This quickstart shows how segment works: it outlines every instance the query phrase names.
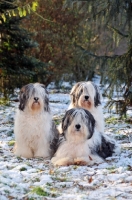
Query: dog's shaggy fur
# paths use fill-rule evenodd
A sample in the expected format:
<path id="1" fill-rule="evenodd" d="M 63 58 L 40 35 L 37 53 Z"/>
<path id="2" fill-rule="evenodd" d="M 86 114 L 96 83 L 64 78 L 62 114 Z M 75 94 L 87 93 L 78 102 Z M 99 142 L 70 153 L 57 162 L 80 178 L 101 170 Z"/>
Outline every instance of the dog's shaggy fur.
<path id="1" fill-rule="evenodd" d="M 104 133 L 104 118 L 101 103 L 101 95 L 99 89 L 93 82 L 89 81 L 87 82 L 79 82 L 74 85 L 70 93 L 71 98 L 71 102 L 69 108 L 67 109 L 76 108 L 83 108 L 89 111 L 94 117 L 97 123 L 97 130 L 100 132 Z"/>
<path id="2" fill-rule="evenodd" d="M 58 132 L 52 120 L 52 117 L 50 113 L 49 104 L 48 93 L 43 84 L 38 83 L 32 84 L 32 83 L 22 87 L 20 91 L 20 99 L 19 97 L 20 102 L 19 107 L 16 114 L 15 121 L 14 130 L 16 143 L 14 149 L 14 151 L 15 155 L 20 156 L 27 158 L 38 157 L 50 158 L 54 153 L 56 149 L 56 144 L 58 140 Z"/>
<path id="3" fill-rule="evenodd" d="M 103 134 L 97 131 L 95 124 L 96 123 L 94 118 L 90 112 L 84 109 L 80 108 L 74 108 L 67 111 L 62 121 L 62 127 L 63 133 L 60 137 L 60 141 L 58 145 L 58 149 L 51 161 L 54 165 L 60 165 L 60 166 L 73 164 L 84 165 L 91 165 L 95 163 L 99 163 L 103 162 L 105 158 L 114 155 L 112 154 L 117 154 L 120 152 L 120 148 L 116 142 L 105 134 Z"/>

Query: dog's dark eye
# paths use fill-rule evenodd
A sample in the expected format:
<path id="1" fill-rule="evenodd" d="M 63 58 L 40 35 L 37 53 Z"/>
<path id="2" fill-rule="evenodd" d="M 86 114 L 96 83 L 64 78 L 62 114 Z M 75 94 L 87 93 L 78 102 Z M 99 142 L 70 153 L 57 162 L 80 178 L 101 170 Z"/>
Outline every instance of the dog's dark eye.
<path id="1" fill-rule="evenodd" d="M 67 127 L 66 124 L 63 128 L 64 130 L 68 128 Z"/>
<path id="2" fill-rule="evenodd" d="M 80 92 L 83 93 L 83 89 L 82 88 Z"/>

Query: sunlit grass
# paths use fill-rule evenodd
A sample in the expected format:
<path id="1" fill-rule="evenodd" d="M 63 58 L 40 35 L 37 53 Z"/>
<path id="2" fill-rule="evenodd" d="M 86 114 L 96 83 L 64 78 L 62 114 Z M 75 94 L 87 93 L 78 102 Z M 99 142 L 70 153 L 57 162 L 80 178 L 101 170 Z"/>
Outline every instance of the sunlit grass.
<path id="1" fill-rule="evenodd" d="M 0 99 L 0 105 L 9 106 L 10 104 L 10 102 L 8 98 L 3 97 L 1 98 Z"/>
<path id="2" fill-rule="evenodd" d="M 8 142 L 9 147 L 10 146 L 14 146 L 15 142 L 16 141 L 12 140 Z"/>
<path id="3" fill-rule="evenodd" d="M 33 188 L 32 193 L 35 193 L 40 196 L 49 196 L 49 193 L 47 192 L 42 188 L 38 186 L 38 187 Z"/>

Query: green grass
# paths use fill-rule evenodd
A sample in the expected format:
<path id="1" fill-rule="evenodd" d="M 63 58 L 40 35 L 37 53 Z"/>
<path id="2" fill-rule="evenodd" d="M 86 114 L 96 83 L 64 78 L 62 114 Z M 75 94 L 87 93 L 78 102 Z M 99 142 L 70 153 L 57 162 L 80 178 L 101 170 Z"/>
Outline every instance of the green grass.
<path id="1" fill-rule="evenodd" d="M 114 166 L 112 167 L 111 167 L 105 169 L 109 170 L 110 173 L 115 173 L 116 169 Z"/>
<path id="2" fill-rule="evenodd" d="M 8 132 L 7 135 L 8 136 L 12 136 L 13 135 L 13 131 L 12 130 Z"/>
<path id="3" fill-rule="evenodd" d="M 15 142 L 16 141 L 12 140 L 8 142 L 9 147 L 10 146 L 14 146 Z"/>
<path id="4" fill-rule="evenodd" d="M 40 182 L 40 179 L 38 178 L 36 178 L 32 181 L 35 182 Z"/>
<path id="5" fill-rule="evenodd" d="M 35 193 L 40 196 L 49 196 L 49 193 L 45 191 L 44 192 L 44 188 L 43 190 L 42 188 L 38 186 L 38 187 L 33 188 L 32 193 Z"/>
<path id="6" fill-rule="evenodd" d="M 9 99 L 4 97 L 2 98 L 0 98 L 0 105 L 9 106 L 10 104 Z"/>
<path id="7" fill-rule="evenodd" d="M 114 167 L 109 167 L 105 169 L 109 170 L 113 170 L 117 169 L 113 166 Z"/>
<path id="8" fill-rule="evenodd" d="M 127 115 L 128 116 L 124 117 L 119 118 L 121 117 L 116 117 L 112 116 L 105 119 L 105 122 L 109 124 L 111 123 L 115 123 L 113 124 L 118 123 L 124 122 L 128 124 L 132 124 L 132 118 Z"/>
<path id="9" fill-rule="evenodd" d="M 53 118 L 56 125 L 59 125 L 61 123 L 63 116 L 62 115 L 58 117 L 55 117 Z"/>
<path id="10" fill-rule="evenodd" d="M 67 178 L 65 177 L 61 177 L 55 176 L 51 178 L 54 180 L 56 180 L 62 182 L 66 182 L 67 180 Z"/>
<path id="11" fill-rule="evenodd" d="M 119 121 L 120 120 L 116 117 L 115 117 L 111 116 L 113 117 L 109 117 L 104 121 L 109 124 L 111 123 L 115 123 Z"/>
<path id="12" fill-rule="evenodd" d="M 48 186 L 52 186 L 52 184 L 47 182 L 46 185 Z"/>
<path id="13" fill-rule="evenodd" d="M 59 125 L 61 122 L 61 120 L 57 119 L 54 120 L 54 121 L 56 125 Z"/>
<path id="14" fill-rule="evenodd" d="M 26 167 L 22 167 L 21 169 L 20 167 L 20 171 L 26 171 L 28 169 Z"/>
<path id="15" fill-rule="evenodd" d="M 9 191 L 8 190 L 4 190 L 5 192 L 5 193 L 9 194 Z"/>
<path id="16" fill-rule="evenodd" d="M 132 166 L 128 165 L 127 168 L 128 171 L 132 171 Z"/>

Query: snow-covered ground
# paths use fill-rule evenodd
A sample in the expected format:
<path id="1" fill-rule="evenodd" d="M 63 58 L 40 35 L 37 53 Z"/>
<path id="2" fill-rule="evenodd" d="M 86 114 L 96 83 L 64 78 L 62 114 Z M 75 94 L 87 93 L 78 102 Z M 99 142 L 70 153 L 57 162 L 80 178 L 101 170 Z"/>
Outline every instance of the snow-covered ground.
<path id="1" fill-rule="evenodd" d="M 119 156 L 109 158 L 102 164 L 91 166 L 79 166 L 57 167 L 52 166 L 49 160 L 45 160 L 41 158 L 35 159 L 26 159 L 14 156 L 12 149 L 14 144 L 14 135 L 13 131 L 15 111 L 18 105 L 18 102 L 11 101 L 10 106 L 1 106 L 0 109 L 0 200 L 15 199 L 33 200 L 34 199 L 46 199 L 69 200 L 77 200 L 81 199 L 90 200 L 128 200 L 132 200 L 132 124 L 124 122 L 126 120 L 120 120 L 116 114 L 108 113 L 107 109 L 104 109 L 104 115 L 106 120 L 105 133 L 117 139 L 122 146 L 122 150 Z M 55 120 L 64 114 L 68 107 L 70 99 L 68 92 L 61 93 L 56 90 L 49 88 L 50 105 L 53 116 Z M 103 107 L 106 103 L 107 99 L 103 98 Z M 131 110 L 128 115 L 132 115 Z"/>

